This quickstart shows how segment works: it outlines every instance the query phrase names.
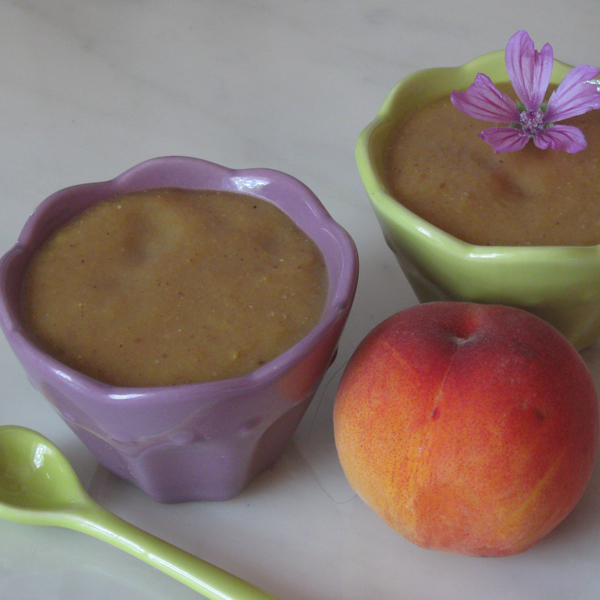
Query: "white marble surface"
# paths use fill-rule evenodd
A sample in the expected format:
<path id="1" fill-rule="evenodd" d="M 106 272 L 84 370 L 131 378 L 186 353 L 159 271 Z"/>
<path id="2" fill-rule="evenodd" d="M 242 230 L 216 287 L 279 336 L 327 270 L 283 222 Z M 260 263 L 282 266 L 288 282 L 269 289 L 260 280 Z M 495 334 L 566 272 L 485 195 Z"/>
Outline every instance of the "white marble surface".
<path id="1" fill-rule="evenodd" d="M 361 259 L 361 275 L 355 305 L 335 364 L 285 455 L 273 470 L 260 477 L 240 497 L 228 502 L 162 506 L 105 472 L 28 383 L 2 336 L 0 340 L 0 422 L 24 425 L 41 431 L 63 448 L 94 497 L 120 516 L 266 589 L 285 600 L 537 600 L 594 599 L 600 597 L 600 471 L 596 473 L 580 505 L 555 532 L 527 553 L 507 559 L 474 559 L 435 553 L 416 548 L 386 527 L 350 490 L 340 469 L 332 439 L 331 409 L 339 371 L 360 339 L 382 319 L 416 300 L 383 242 L 354 164 L 354 143 L 359 132 L 374 115 L 389 90 L 402 76 L 420 68 L 461 64 L 482 53 L 501 48 L 516 29 L 526 28 L 538 45 L 550 41 L 558 57 L 570 63 L 600 63 L 600 4 L 595 0 L 506 0 L 494 3 L 477 0 L 421 0 L 417 2 L 382 0 L 0 0 L 0 253 L 9 249 L 31 210 L 51 192 L 71 184 L 108 179 L 143 160 L 160 155 L 179 154 L 200 157 L 232 167 L 268 167 L 290 172 L 309 186 L 356 241 Z M 198 595 L 118 550 L 73 532 L 0 522 L 0 599 L 5 600 L 97 600 L 113 597 L 131 600 L 193 599 Z M 600 382 L 600 345 L 583 352 L 596 378 Z"/>

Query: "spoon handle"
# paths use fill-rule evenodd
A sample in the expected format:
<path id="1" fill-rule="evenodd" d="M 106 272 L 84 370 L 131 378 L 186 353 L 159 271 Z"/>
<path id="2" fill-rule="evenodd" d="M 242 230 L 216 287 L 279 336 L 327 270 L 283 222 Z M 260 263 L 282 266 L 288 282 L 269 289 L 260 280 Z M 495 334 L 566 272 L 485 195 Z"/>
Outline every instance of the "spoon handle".
<path id="1" fill-rule="evenodd" d="M 140 529 L 93 502 L 77 508 L 77 514 L 72 514 L 74 518 L 62 520 L 61 525 L 88 534 L 123 550 L 151 565 L 212 600 L 277 600 L 279 599 L 253 586 L 247 582 Z"/>

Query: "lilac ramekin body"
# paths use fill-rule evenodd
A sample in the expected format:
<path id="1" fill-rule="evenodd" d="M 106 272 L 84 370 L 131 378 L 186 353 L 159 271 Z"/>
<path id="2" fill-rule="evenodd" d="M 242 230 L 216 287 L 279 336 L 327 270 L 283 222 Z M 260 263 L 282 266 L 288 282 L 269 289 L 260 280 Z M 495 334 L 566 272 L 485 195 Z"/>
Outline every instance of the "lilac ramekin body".
<path id="1" fill-rule="evenodd" d="M 229 499 L 239 494 L 252 479 L 277 461 L 296 429 L 334 357 L 356 290 L 359 258 L 351 237 L 334 221 L 314 194 L 298 180 L 284 173 L 266 169 L 233 170 L 199 159 L 175 156 L 152 159 L 134 167 L 110 181 L 79 185 L 60 190 L 45 200 L 28 219 L 16 245 L 0 260 L 0 326 L 34 386 L 49 400 L 66 423 L 105 467 L 161 502 L 175 502 Z M 159 387 L 115 387 L 96 381 L 64 365 L 37 347 L 23 326 L 20 302 L 23 275 L 33 254 L 52 232 L 89 206 L 114 195 L 160 187 L 219 190 L 247 193 L 274 203 L 314 240 L 324 256 L 330 281 L 326 307 L 318 325 L 290 350 L 246 376 L 213 382 Z"/>

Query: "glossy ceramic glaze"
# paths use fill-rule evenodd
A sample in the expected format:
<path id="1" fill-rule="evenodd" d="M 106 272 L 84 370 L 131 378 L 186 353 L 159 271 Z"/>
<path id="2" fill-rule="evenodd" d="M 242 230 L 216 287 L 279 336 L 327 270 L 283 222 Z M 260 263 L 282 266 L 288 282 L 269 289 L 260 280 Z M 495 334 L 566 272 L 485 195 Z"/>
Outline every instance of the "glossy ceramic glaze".
<path id="1" fill-rule="evenodd" d="M 91 535 L 139 558 L 195 590 L 210 600 L 229 600 L 233 599 L 256 600 L 278 600 L 273 596 L 260 590 L 233 575 L 182 550 L 132 525 L 106 510 L 93 500 L 84 489 L 67 459 L 53 443 L 33 430 L 16 426 L 1 426 L 0 431 L 0 518 L 24 524 L 65 527 Z"/>
<path id="2" fill-rule="evenodd" d="M 335 222 L 312 192 L 296 179 L 280 172 L 265 169 L 233 170 L 198 159 L 183 157 L 164 157 L 142 163 L 110 181 L 72 186 L 53 194 L 42 203 L 27 221 L 16 245 L 0 260 L 0 323 L 11 346 L 32 382 L 54 406 L 60 415 L 103 465 L 160 501 L 221 500 L 236 496 L 255 476 L 273 464 L 287 445 L 333 358 L 354 297 L 357 282 L 358 266 L 356 249 L 349 235 Z M 324 255 L 329 277 L 328 299 L 321 321 L 303 340 L 279 357 L 245 377 L 208 383 L 148 388 L 117 388 L 95 381 L 61 364 L 36 347 L 21 324 L 20 296 L 23 274 L 32 255 L 53 231 L 81 211 L 107 197 L 137 190 L 170 186 L 199 189 L 228 190 L 253 194 L 277 205 L 313 239 Z"/>
<path id="3" fill-rule="evenodd" d="M 418 298 L 422 302 L 447 299 L 511 305 L 526 309 L 546 319 L 564 333 L 579 350 L 588 346 L 600 336 L 600 247 L 507 247 L 470 245 L 448 234 L 419 217 L 394 200 L 386 186 L 383 166 L 386 145 L 392 132 L 411 110 L 434 99 L 469 86 L 478 72 L 485 73 L 497 83 L 508 81 L 503 50 L 480 57 L 460 67 L 429 69 L 417 72 L 400 81 L 387 97 L 376 118 L 362 132 L 358 140 L 356 152 L 359 171 L 387 243 L 395 255 Z M 555 60 L 552 82 L 558 83 L 572 67 Z"/>

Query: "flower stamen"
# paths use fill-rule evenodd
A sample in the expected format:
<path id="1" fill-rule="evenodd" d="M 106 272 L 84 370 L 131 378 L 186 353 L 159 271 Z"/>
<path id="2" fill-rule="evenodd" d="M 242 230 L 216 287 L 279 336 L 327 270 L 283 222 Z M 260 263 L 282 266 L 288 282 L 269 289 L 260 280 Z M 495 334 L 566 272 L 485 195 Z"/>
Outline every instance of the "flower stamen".
<path id="1" fill-rule="evenodd" d="M 520 115 L 520 125 L 523 132 L 532 137 L 544 128 L 543 118 L 544 114 L 540 108 L 533 111 L 523 111 Z"/>

